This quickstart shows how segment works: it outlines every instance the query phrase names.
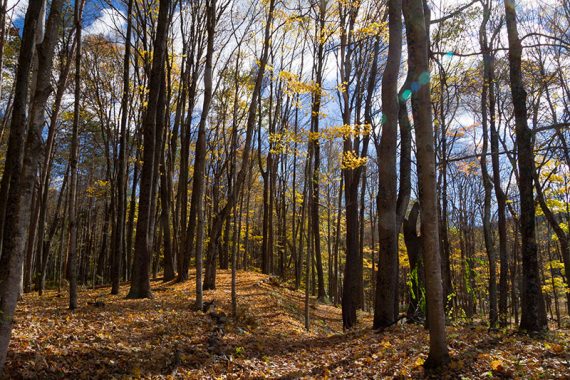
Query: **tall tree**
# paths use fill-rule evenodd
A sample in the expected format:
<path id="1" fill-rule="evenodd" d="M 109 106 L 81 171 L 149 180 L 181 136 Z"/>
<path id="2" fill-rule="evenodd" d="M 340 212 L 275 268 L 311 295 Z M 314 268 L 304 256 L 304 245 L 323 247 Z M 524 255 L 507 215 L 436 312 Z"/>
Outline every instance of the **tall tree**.
<path id="1" fill-rule="evenodd" d="M 30 199 L 33 183 L 24 180 L 22 169 L 24 165 L 25 147 L 28 132 L 27 105 L 35 44 L 43 5 L 41 1 L 29 2 L 26 14 L 15 83 L 14 108 L 10 125 L 10 134 L 7 153 L 2 180 L 2 193 L 5 197 L 5 204 L 1 214 L 3 232 L 2 236 L 3 240 L 0 262 L 0 373 L 2 372 L 12 331 L 13 315 L 20 292 L 20 281 L 22 273 L 23 252 L 25 244 L 26 228 L 29 222 L 29 211 L 26 216 L 22 211 L 22 204 Z M 57 25 L 61 10 L 61 4 L 54 0 L 50 14 L 51 25 Z M 49 77 L 43 77 L 39 86 L 44 92 L 49 86 Z M 49 48 L 54 48 L 55 44 L 46 43 L 45 58 L 49 58 Z M 47 59 L 44 63 L 48 68 L 51 63 Z M 53 33 L 57 33 L 56 28 L 49 28 Z"/>
<path id="2" fill-rule="evenodd" d="M 72 129 L 71 144 L 69 156 L 70 174 L 70 183 L 68 200 L 69 236 L 69 254 L 67 268 L 67 274 L 69 281 L 69 307 L 72 311 L 77 308 L 77 249 L 78 245 L 77 230 L 77 212 L 76 208 L 77 198 L 77 194 L 78 170 L 77 166 L 79 157 L 79 133 L 81 89 L 81 52 L 82 18 L 83 6 L 85 1 L 75 1 L 74 23 L 76 30 L 76 35 L 77 41 L 75 54 L 75 70 L 74 107 Z"/>
<path id="3" fill-rule="evenodd" d="M 398 314 L 398 245 L 398 235 L 400 228 L 397 219 L 397 186 L 396 157 L 399 105 L 398 98 L 398 77 L 400 66 L 402 47 L 402 0 L 389 0 L 388 5 L 389 45 L 387 62 L 382 81 L 382 134 L 377 155 L 379 164 L 378 221 L 380 250 L 379 255 L 379 268 L 376 286 L 376 295 L 373 328 L 387 327 L 395 322 Z"/>
<path id="4" fill-rule="evenodd" d="M 152 205 L 155 201 L 157 179 L 155 175 L 158 163 L 156 151 L 156 140 L 160 138 L 157 132 L 157 123 L 163 123 L 163 120 L 157 120 L 160 93 L 164 90 L 164 69 L 167 47 L 168 24 L 171 4 L 171 0 L 160 0 L 156 32 L 154 42 L 152 66 L 148 85 L 149 91 L 143 124 L 143 161 L 140 182 L 138 216 L 135 243 L 135 249 L 132 272 L 131 285 L 127 298 L 152 298 L 149 273 L 152 247 L 152 240 L 151 235 L 155 232 L 150 229 L 153 225 L 152 220 L 154 218 Z"/>
<path id="5" fill-rule="evenodd" d="M 428 40 L 429 18 L 426 14 L 429 10 L 422 0 L 403 0 L 403 7 L 408 43 L 408 70 L 416 85 L 411 87 L 412 93 L 412 111 L 416 136 L 419 195 L 421 219 L 421 247 L 424 259 L 427 302 L 427 318 L 430 334 L 430 351 L 424 366 L 429 368 L 442 366 L 449 361 L 449 356 L 446 339 L 445 320 L 439 244 L 434 143 L 430 92 L 430 80 L 428 50 L 429 46 Z"/>
<path id="6" fill-rule="evenodd" d="M 358 165 L 358 161 L 354 162 L 351 158 L 360 156 L 358 138 L 353 138 L 348 133 L 343 142 L 343 159 L 347 159 L 343 164 L 344 190 L 346 214 L 346 258 L 344 274 L 342 305 L 343 327 L 348 329 L 354 326 L 357 321 L 356 309 L 361 305 L 362 283 L 362 256 L 360 255 L 358 194 L 362 165 Z M 343 84 L 342 93 L 342 111 L 343 125 L 352 126 L 351 103 L 348 88 L 353 67 L 352 59 L 354 46 L 354 30 L 359 4 L 339 2 L 340 24 L 340 79 Z"/>
<path id="7" fill-rule="evenodd" d="M 522 57 L 522 45 L 518 34 L 517 19 L 517 14 L 514 0 L 504 0 L 509 47 L 509 64 L 510 84 L 515 120 L 516 143 L 518 156 L 517 160 L 519 173 L 518 184 L 520 195 L 520 225 L 522 249 L 522 303 L 520 329 L 530 331 L 540 331 L 547 328 L 547 324 L 545 306 L 542 294 L 535 226 L 535 210 L 533 188 L 534 158 L 532 138 L 532 133 L 528 125 L 528 118 L 526 101 L 528 96 L 524 87 L 521 67 Z"/>
<path id="8" fill-rule="evenodd" d="M 214 44 L 217 17 L 216 0 L 210 0 L 206 2 L 207 12 L 207 36 L 206 61 L 204 75 L 204 92 L 202 112 L 198 128 L 198 136 L 196 144 L 192 193 L 187 233 L 186 249 L 191 250 L 193 246 L 196 226 L 196 219 L 203 219 L 204 187 L 205 177 L 206 151 L 206 125 L 213 93 L 213 66 Z M 203 243 L 197 241 L 194 249 L 196 261 L 196 306 L 201 309 L 202 299 L 202 274 L 203 253 L 202 251 Z M 203 230 L 199 235 L 203 238 Z M 203 229 L 201 225 L 197 228 Z M 188 254 L 185 258 L 187 261 Z"/>
<path id="9" fill-rule="evenodd" d="M 132 25 L 133 0 L 128 0 L 127 13 L 127 27 L 125 41 L 125 48 L 123 64 L 123 84 L 121 106 L 122 111 L 120 129 L 119 154 L 119 164 L 117 176 L 117 201 L 116 222 L 114 226 L 113 251 L 111 277 L 112 285 L 111 294 L 118 294 L 119 290 L 124 254 L 126 246 L 125 234 L 127 205 L 127 188 L 126 183 L 128 182 L 127 169 L 127 152 L 129 107 L 130 89 L 130 71 L 131 49 Z"/>
<path id="10" fill-rule="evenodd" d="M 491 153 L 493 185 L 497 202 L 497 209 L 499 244 L 499 258 L 500 262 L 499 287 L 499 302 L 498 306 L 499 322 L 501 326 L 506 326 L 508 319 L 508 263 L 507 240 L 506 205 L 507 198 L 501 183 L 501 175 L 499 155 L 499 137 L 496 119 L 496 94 L 495 65 L 495 57 L 489 46 L 485 52 L 483 59 L 487 61 L 485 74 L 486 78 L 484 81 L 488 87 L 489 120 L 490 134 L 490 145 Z M 484 12 L 490 12 L 490 2 L 483 1 Z M 495 33 L 501 29 L 497 28 Z"/>
<path id="11" fill-rule="evenodd" d="M 487 25 L 491 15 L 488 3 L 484 4 L 483 19 L 479 32 L 479 41 L 481 49 L 483 53 L 483 81 L 481 93 L 481 109 L 482 141 L 482 149 L 480 159 L 484 192 L 483 219 L 484 240 L 489 262 L 489 322 L 491 328 L 495 328 L 498 322 L 497 297 L 496 264 L 496 253 L 492 236 L 491 215 L 491 200 L 493 188 L 493 181 L 488 171 L 487 164 L 487 158 L 489 147 L 489 96 L 490 88 L 493 84 L 489 80 L 491 77 L 491 59 L 490 44 L 487 33 Z"/>
<path id="12" fill-rule="evenodd" d="M 320 219 L 319 212 L 319 187 L 321 164 L 320 143 L 318 138 L 322 96 L 322 87 L 325 56 L 324 46 L 327 39 L 325 25 L 327 14 L 328 1 L 324 0 L 319 0 L 317 5 L 315 27 L 314 66 L 314 87 L 312 95 L 311 116 L 311 131 L 314 137 L 310 139 L 309 155 L 312 160 L 311 207 L 310 219 L 312 224 L 311 228 L 314 252 L 314 257 L 316 261 L 317 279 L 317 296 L 319 301 L 325 301 L 326 295 L 321 250 Z"/>

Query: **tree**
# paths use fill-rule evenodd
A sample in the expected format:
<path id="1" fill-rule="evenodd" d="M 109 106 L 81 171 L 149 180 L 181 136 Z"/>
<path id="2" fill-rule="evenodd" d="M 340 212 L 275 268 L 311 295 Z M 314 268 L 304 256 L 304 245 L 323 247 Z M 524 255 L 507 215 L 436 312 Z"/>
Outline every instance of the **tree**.
<path id="1" fill-rule="evenodd" d="M 70 173 L 70 183 L 68 203 L 69 233 L 69 255 L 67 267 L 67 276 L 69 280 L 69 309 L 73 310 L 77 308 L 77 218 L 76 206 L 77 198 L 77 180 L 78 172 L 77 165 L 79 153 L 79 126 L 80 110 L 81 88 L 81 46 L 82 14 L 84 1 L 75 1 L 74 21 L 76 30 L 77 41 L 75 61 L 75 75 L 74 106 L 71 144 L 69 156 Z"/>
<path id="2" fill-rule="evenodd" d="M 400 67 L 402 39 L 402 2 L 398 0 L 390 0 L 388 4 L 389 46 L 387 62 L 382 81 L 382 134 L 377 153 L 379 166 L 378 219 L 380 253 L 379 254 L 378 275 L 376 287 L 376 297 L 373 328 L 382 328 L 392 325 L 398 318 L 398 235 L 400 228 L 397 218 L 397 183 L 396 158 L 399 105 L 398 96 L 398 76 Z"/>
<path id="3" fill-rule="evenodd" d="M 522 46 L 518 33 L 516 8 L 513 0 L 504 0 L 509 47 L 509 64 L 510 86 L 515 118 L 516 134 L 516 141 L 518 156 L 517 162 L 519 171 L 518 186 L 520 194 L 520 225 L 522 249 L 522 265 L 523 271 L 521 323 L 520 328 L 527 331 L 540 331 L 547 328 L 546 312 L 541 287 L 535 227 L 535 212 L 533 188 L 534 159 L 532 139 L 532 134 L 528 126 L 526 102 L 527 95 L 524 87 L 521 68 L 522 54 Z"/>
<path id="4" fill-rule="evenodd" d="M 154 218 L 152 205 L 156 196 L 156 182 L 155 173 L 158 163 L 156 158 L 157 152 L 156 140 L 158 140 L 157 123 L 163 123 L 163 120 L 157 120 L 160 93 L 164 90 L 164 65 L 166 57 L 166 49 L 170 8 L 171 4 L 170 0 L 160 0 L 156 34 L 154 42 L 154 49 L 152 65 L 149 81 L 149 91 L 143 126 L 143 150 L 143 162 L 141 174 L 139 202 L 139 208 L 131 284 L 128 298 L 152 298 L 149 273 L 152 245 L 150 235 L 155 233 L 150 229 L 153 224 L 151 219 Z"/>
<path id="5" fill-rule="evenodd" d="M 31 196 L 33 182 L 29 181 L 34 160 L 28 149 L 28 157 L 25 157 L 27 136 L 29 132 L 26 108 L 33 57 L 36 52 L 35 45 L 43 4 L 39 1 L 29 3 L 26 13 L 15 86 L 14 109 L 10 126 L 10 136 L 8 144 L 8 153 L 4 168 L 1 193 L 6 195 L 5 212 L 0 216 L 3 220 L 3 241 L 0 262 L 0 373 L 3 369 L 12 330 L 13 315 L 20 292 L 20 278 L 22 273 L 23 251 L 25 244 L 25 231 L 30 218 L 29 207 L 21 207 Z M 47 42 L 41 47 L 42 59 L 40 69 L 50 72 L 57 31 L 56 26 L 61 16 L 62 1 L 52 2 L 48 24 L 48 33 Z M 45 106 L 49 93 L 49 78 L 44 76 L 36 87 L 38 96 L 36 106 L 40 106 L 43 100 Z M 35 119 L 34 127 L 39 124 Z M 36 112 L 33 117 L 40 117 Z M 29 169 L 22 173 L 24 167 Z M 31 131 L 37 133 L 37 129 Z"/>
<path id="6" fill-rule="evenodd" d="M 324 46 L 327 40 L 325 25 L 327 14 L 328 1 L 324 0 L 319 0 L 318 5 L 317 16 L 315 22 L 314 70 L 314 87 L 312 95 L 311 114 L 311 131 L 314 137 L 309 140 L 309 157 L 312 161 L 311 197 L 310 206 L 311 204 L 310 216 L 311 228 L 315 261 L 316 259 L 318 301 L 323 302 L 326 298 L 321 250 L 320 219 L 319 214 L 319 188 L 321 164 L 320 143 L 318 138 L 319 130 L 319 123 L 321 116 L 321 111 L 323 75 L 325 57 Z"/>
<path id="7" fill-rule="evenodd" d="M 352 162 L 351 157 L 362 157 L 358 149 L 358 138 L 354 139 L 349 135 L 344 137 L 343 146 L 343 157 L 349 158 L 343 168 L 345 205 L 346 211 L 346 260 L 344 272 L 343 292 L 342 301 L 343 327 L 347 329 L 352 327 L 356 324 L 357 318 L 356 311 L 361 302 L 362 284 L 362 258 L 360 254 L 358 202 L 358 191 L 362 169 L 362 165 L 355 165 L 360 161 Z M 358 9 L 358 4 L 346 3 L 339 2 L 339 6 L 341 22 L 340 51 L 341 82 L 347 87 L 350 82 L 352 67 L 352 50 L 354 26 Z M 342 116 L 344 125 L 350 126 L 352 118 L 348 88 L 342 87 Z"/>
<path id="8" fill-rule="evenodd" d="M 125 49 L 123 65 L 123 94 L 121 102 L 122 113 L 121 117 L 119 151 L 119 166 L 117 176 L 117 218 L 114 226 L 113 253 L 113 262 L 111 274 L 112 280 L 112 285 L 111 294 L 118 294 L 122 269 L 124 252 L 126 247 L 125 230 L 127 206 L 127 191 L 126 182 L 128 181 L 127 170 L 127 145 L 128 133 L 127 128 L 129 111 L 128 113 L 130 90 L 130 70 L 132 27 L 132 22 L 133 0 L 129 0 L 127 8 L 127 27 L 125 41 Z"/>
<path id="9" fill-rule="evenodd" d="M 204 181 L 206 158 L 206 124 L 209 110 L 212 99 L 214 39 L 215 36 L 217 12 L 215 0 L 211 0 L 207 2 L 207 35 L 206 62 L 204 76 L 204 96 L 202 112 L 198 129 L 198 137 L 196 145 L 192 194 L 187 236 L 187 249 L 191 249 L 193 245 L 194 231 L 196 227 L 195 218 L 203 219 L 203 213 Z M 196 264 L 196 292 L 197 296 L 196 303 L 196 307 L 201 309 L 202 301 L 202 269 L 203 255 L 202 250 L 203 242 L 197 241 L 195 250 Z M 203 229 L 202 224 L 197 227 Z M 203 237 L 203 230 L 201 234 Z"/>
<path id="10" fill-rule="evenodd" d="M 430 332 L 430 349 L 428 357 L 425 363 L 425 367 L 439 367 L 449 362 L 449 356 L 446 340 L 445 321 L 439 247 L 435 162 L 430 94 L 430 81 L 428 51 L 428 30 L 429 18 L 426 14 L 429 10 L 425 9 L 422 0 L 404 0 L 403 9 L 408 39 L 408 67 L 411 77 L 415 79 L 416 87 L 411 87 L 412 93 L 412 110 L 415 128 L 417 152 L 419 194 L 421 221 L 421 247 L 424 261 L 427 305 L 427 320 Z"/>
<path id="11" fill-rule="evenodd" d="M 239 194 L 243 186 L 249 170 L 249 162 L 256 118 L 256 113 L 258 101 L 261 94 L 263 78 L 265 73 L 269 54 L 269 48 L 271 41 L 271 30 L 274 18 L 275 0 L 270 0 L 267 6 L 267 17 L 264 30 L 263 46 L 261 56 L 258 62 L 258 66 L 255 83 L 253 88 L 247 113 L 245 141 L 242 152 L 241 167 L 236 176 L 236 184 L 228 195 L 226 205 L 218 212 L 213 217 L 212 223 L 209 232 L 209 238 L 207 246 L 207 259 L 204 285 L 204 289 L 215 289 L 216 269 L 216 256 L 219 245 L 219 240 L 225 220 L 229 217 L 230 213 L 237 202 Z"/>
<path id="12" fill-rule="evenodd" d="M 498 321 L 497 298 L 496 263 L 496 254 L 493 242 L 491 220 L 491 201 L 493 186 L 493 181 L 488 171 L 487 164 L 487 160 L 489 140 L 489 117 L 489 113 L 495 111 L 488 106 L 489 93 L 493 90 L 489 88 L 494 84 L 490 81 L 492 74 L 490 45 L 488 38 L 486 29 L 490 16 L 489 4 L 484 4 L 483 20 L 479 32 L 479 40 L 483 56 L 483 82 L 481 94 L 481 100 L 482 138 L 483 139 L 481 156 L 480 159 L 484 191 L 483 221 L 484 237 L 485 245 L 489 261 L 489 320 L 491 328 L 496 328 Z"/>

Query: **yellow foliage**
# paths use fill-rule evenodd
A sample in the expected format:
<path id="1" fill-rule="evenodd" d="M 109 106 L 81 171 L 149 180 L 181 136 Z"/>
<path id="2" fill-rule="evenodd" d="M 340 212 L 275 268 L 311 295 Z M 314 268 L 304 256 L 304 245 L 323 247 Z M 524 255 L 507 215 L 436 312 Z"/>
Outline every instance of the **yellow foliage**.
<path id="1" fill-rule="evenodd" d="M 284 70 L 279 72 L 278 76 L 280 80 L 284 82 L 286 85 L 284 92 L 289 95 L 302 94 L 314 94 L 318 96 L 323 94 L 321 86 L 317 84 L 312 81 L 307 83 L 300 80 L 299 75 Z"/>
<path id="2" fill-rule="evenodd" d="M 352 151 L 345 151 L 342 158 L 341 167 L 344 170 L 353 170 L 365 165 L 366 165 L 368 158 L 366 157 L 360 157 Z"/>

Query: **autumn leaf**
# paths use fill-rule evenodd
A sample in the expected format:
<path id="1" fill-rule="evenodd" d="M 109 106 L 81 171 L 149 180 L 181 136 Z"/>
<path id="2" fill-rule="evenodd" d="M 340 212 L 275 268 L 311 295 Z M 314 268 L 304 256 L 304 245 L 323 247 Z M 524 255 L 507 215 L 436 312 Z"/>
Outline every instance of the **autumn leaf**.
<path id="1" fill-rule="evenodd" d="M 503 362 L 500 360 L 494 360 L 490 362 L 491 369 L 495 372 L 497 372 L 502 373 L 504 370 Z"/>

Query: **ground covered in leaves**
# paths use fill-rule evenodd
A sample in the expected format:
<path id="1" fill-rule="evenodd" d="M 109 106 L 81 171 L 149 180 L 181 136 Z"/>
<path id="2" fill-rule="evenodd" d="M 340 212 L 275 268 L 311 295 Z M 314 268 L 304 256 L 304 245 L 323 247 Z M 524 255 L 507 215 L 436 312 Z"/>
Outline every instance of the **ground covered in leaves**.
<path id="1" fill-rule="evenodd" d="M 81 291 L 78 311 L 67 311 L 67 295 L 49 291 L 42 298 L 28 293 L 19 304 L 4 377 L 10 378 L 71 378 L 75 379 L 118 378 L 184 378 L 193 379 L 278 378 L 285 379 L 308 378 L 425 378 L 422 365 L 427 355 L 428 333 L 418 325 L 397 325 L 379 334 L 370 330 L 370 315 L 361 314 L 362 326 L 347 333 L 342 332 L 340 308 L 313 303 L 311 307 L 312 328 L 310 333 L 304 329 L 303 294 L 286 288 L 273 279 L 257 273 L 243 272 L 238 273 L 238 313 L 236 321 L 223 313 L 230 315 L 230 272 L 221 270 L 218 275 L 218 290 L 205 292 L 205 301 L 215 300 L 215 306 L 206 313 L 192 309 L 194 278 L 184 284 L 152 282 L 154 300 L 126 300 L 126 283 L 117 297 L 109 295 L 109 288 L 87 289 Z M 489 333 L 484 325 L 450 326 L 448 330 L 452 361 L 442 372 L 431 374 L 432 378 L 566 378 L 570 378 L 570 332 L 566 330 L 553 330 L 539 337 L 530 337 L 507 331 Z"/>

